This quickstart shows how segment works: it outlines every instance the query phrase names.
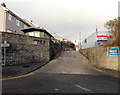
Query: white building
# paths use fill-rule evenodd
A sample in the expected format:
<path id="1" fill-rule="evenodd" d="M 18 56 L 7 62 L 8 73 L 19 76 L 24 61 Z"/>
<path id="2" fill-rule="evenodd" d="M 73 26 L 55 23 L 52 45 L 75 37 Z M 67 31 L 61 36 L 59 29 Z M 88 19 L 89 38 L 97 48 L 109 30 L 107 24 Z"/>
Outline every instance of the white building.
<path id="1" fill-rule="evenodd" d="M 72 41 L 75 45 L 76 50 L 77 52 L 80 48 L 80 41 L 78 40 L 72 40 Z"/>
<path id="2" fill-rule="evenodd" d="M 98 40 L 99 40 L 97 36 L 102 35 L 107 35 L 108 37 L 107 36 L 107 40 L 108 38 L 111 34 L 109 31 L 99 31 L 95 32 L 88 37 L 82 41 L 82 44 L 81 49 L 89 48 L 98 46 L 105 45 L 100 41 L 99 43 Z M 102 38 L 102 37 L 101 36 L 101 38 Z"/>

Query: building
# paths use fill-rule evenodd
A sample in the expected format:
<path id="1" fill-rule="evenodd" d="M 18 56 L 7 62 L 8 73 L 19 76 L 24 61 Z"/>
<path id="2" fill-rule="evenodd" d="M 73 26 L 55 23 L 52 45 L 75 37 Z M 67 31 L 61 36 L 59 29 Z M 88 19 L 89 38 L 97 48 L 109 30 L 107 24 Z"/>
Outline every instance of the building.
<path id="1" fill-rule="evenodd" d="M 56 39 L 62 42 L 62 40 L 63 42 L 65 38 L 59 34 L 55 33 L 53 36 L 55 40 Z"/>
<path id="2" fill-rule="evenodd" d="M 25 35 L 27 35 L 36 37 L 47 38 L 52 39 L 54 37 L 44 29 L 38 28 L 30 28 L 32 27 L 25 29 L 20 30 L 23 31 Z"/>
<path id="3" fill-rule="evenodd" d="M 32 27 L 32 25 L 27 22 L 17 15 L 7 8 L 5 4 L 3 3 L 1 3 L 0 6 L 0 31 L 3 32 L 7 32 L 19 34 L 23 34 L 24 33 L 20 30 L 22 29 L 30 27 Z"/>
<path id="4" fill-rule="evenodd" d="M 99 46 L 104 45 L 104 42 L 108 40 L 108 39 L 111 35 L 112 34 L 108 31 L 99 31 L 95 32 L 88 37 L 82 41 L 81 49 L 89 48 Z"/>
<path id="5" fill-rule="evenodd" d="M 76 50 L 77 52 L 80 48 L 80 41 L 78 40 L 72 40 L 72 41 L 75 45 Z"/>

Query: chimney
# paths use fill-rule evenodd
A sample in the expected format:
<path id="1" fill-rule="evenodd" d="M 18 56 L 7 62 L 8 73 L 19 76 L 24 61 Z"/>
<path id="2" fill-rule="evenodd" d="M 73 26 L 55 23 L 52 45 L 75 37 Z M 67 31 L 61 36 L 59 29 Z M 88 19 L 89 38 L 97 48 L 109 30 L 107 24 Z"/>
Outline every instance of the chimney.
<path id="1" fill-rule="evenodd" d="M 6 7 L 6 4 L 4 2 L 0 4 L 1 5 L 4 7 Z"/>

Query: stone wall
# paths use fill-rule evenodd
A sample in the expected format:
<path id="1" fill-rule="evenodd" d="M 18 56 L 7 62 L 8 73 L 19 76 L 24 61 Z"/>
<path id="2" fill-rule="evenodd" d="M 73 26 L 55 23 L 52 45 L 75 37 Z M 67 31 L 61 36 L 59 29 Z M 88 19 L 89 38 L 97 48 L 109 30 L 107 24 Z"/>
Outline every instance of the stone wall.
<path id="1" fill-rule="evenodd" d="M 80 52 L 87 57 L 90 61 L 90 65 L 93 66 L 100 68 L 102 68 L 114 70 L 119 70 L 120 71 L 119 63 L 120 64 L 118 61 L 119 57 L 109 57 L 107 54 L 107 48 L 109 47 L 93 47 L 95 48 L 81 49 Z"/>
<path id="2" fill-rule="evenodd" d="M 49 61 L 50 59 L 50 41 L 49 39 L 41 38 L 33 37 L 25 35 L 14 34 L 12 33 L 7 33 L 3 32 L 2 34 L 1 32 L 2 38 L 2 42 L 7 41 L 7 43 L 10 43 L 10 48 L 9 46 L 6 50 L 6 55 L 7 59 L 6 57 L 7 61 L 6 59 L 7 64 L 19 64 L 34 63 L 39 63 L 37 62 L 41 63 L 44 62 L 44 63 Z M 2 52 L 2 60 L 4 59 L 3 57 L 4 53 Z M 38 43 L 35 42 L 37 41 Z M 3 51 L 3 47 L 2 50 Z"/>

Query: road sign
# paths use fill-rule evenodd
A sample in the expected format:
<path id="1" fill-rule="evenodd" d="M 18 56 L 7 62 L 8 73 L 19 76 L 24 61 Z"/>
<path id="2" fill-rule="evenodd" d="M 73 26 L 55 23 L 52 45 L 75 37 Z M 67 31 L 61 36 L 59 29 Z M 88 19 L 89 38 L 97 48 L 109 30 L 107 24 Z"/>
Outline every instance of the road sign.
<path id="1" fill-rule="evenodd" d="M 108 56 L 111 57 L 118 57 L 119 53 L 119 48 L 108 48 Z"/>
<path id="2" fill-rule="evenodd" d="M 4 64 L 1 64 L 5 66 L 6 64 L 6 48 L 11 46 L 10 45 L 10 44 L 5 41 L 3 42 L 5 43 L 1 43 L 1 47 L 5 48 L 4 49 Z"/>
<path id="3" fill-rule="evenodd" d="M 10 44 L 8 43 L 1 43 L 1 47 L 10 47 Z"/>

